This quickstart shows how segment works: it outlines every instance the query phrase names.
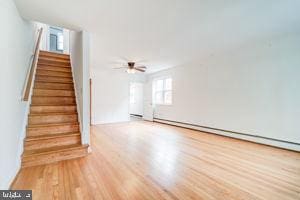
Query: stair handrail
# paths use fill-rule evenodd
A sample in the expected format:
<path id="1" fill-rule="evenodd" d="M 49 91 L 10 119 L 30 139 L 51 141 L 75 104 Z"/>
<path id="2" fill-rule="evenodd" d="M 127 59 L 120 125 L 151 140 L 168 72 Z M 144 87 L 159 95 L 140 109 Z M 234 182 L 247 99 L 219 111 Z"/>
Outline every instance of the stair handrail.
<path id="1" fill-rule="evenodd" d="M 28 101 L 31 89 L 33 82 L 34 75 L 36 70 L 38 58 L 39 57 L 40 43 L 43 30 L 43 28 L 39 28 L 41 29 L 38 29 L 38 36 L 36 42 L 35 48 L 33 56 L 33 59 L 29 70 L 28 71 L 25 82 L 22 95 L 22 100 L 24 101 Z"/>

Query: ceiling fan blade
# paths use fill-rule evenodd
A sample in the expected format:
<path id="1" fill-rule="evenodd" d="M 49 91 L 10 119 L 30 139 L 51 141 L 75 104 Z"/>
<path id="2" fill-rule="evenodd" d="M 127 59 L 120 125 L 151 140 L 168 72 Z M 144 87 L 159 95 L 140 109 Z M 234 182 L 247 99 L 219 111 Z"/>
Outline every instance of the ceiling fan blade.
<path id="1" fill-rule="evenodd" d="M 108 64 L 113 65 L 121 65 L 125 63 L 122 61 L 111 61 L 109 62 L 108 63 Z"/>
<path id="2" fill-rule="evenodd" d="M 134 69 L 141 72 L 145 72 L 145 70 L 143 69 L 138 68 L 134 67 Z"/>
<path id="3" fill-rule="evenodd" d="M 112 69 L 116 69 L 129 68 L 127 66 L 122 66 L 124 67 L 115 67 Z"/>
<path id="4" fill-rule="evenodd" d="M 145 69 L 148 67 L 144 66 L 138 66 L 135 68 L 140 68 Z"/>
<path id="5" fill-rule="evenodd" d="M 130 59 L 124 56 L 119 56 L 119 60 L 122 62 L 127 62 L 125 63 L 130 62 Z"/>

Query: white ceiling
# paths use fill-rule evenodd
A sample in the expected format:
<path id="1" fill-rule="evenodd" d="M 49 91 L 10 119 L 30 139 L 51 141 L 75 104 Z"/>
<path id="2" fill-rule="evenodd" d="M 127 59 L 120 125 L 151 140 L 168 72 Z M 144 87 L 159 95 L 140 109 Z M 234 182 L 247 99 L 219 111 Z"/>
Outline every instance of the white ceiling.
<path id="1" fill-rule="evenodd" d="M 149 72 L 153 72 L 185 63 L 194 60 L 203 59 L 208 56 L 219 53 L 255 40 L 259 38 L 267 38 L 271 35 L 299 31 L 300 19 L 300 0 L 294 0 L 177 0 L 25 0 L 15 0 L 17 7 L 24 18 L 77 30 L 85 30 L 91 34 L 91 51 L 92 67 L 111 67 L 112 61 L 118 61 L 123 57 L 133 60 L 142 60 L 149 68 Z"/>

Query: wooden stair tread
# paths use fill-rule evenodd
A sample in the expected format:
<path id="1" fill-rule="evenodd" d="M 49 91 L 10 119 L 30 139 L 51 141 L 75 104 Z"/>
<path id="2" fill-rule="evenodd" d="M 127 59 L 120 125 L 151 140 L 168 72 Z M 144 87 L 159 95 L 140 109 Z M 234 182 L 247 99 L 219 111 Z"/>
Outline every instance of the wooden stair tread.
<path id="1" fill-rule="evenodd" d="M 76 106 L 76 103 L 62 103 L 64 104 L 60 103 L 44 103 L 46 104 L 42 103 L 33 103 L 30 105 L 37 106 L 57 106 L 61 105 L 68 106 Z"/>
<path id="2" fill-rule="evenodd" d="M 44 76 L 42 75 L 48 76 L 61 77 L 72 78 L 72 74 L 71 70 L 70 72 L 65 72 L 53 70 L 41 69 L 37 69 L 36 74 L 38 76 Z"/>
<path id="3" fill-rule="evenodd" d="M 66 88 L 62 89 L 53 87 L 55 88 L 52 87 L 54 86 L 43 86 L 39 85 L 39 86 L 33 88 L 36 89 L 43 89 L 58 90 L 63 90 L 70 91 L 74 91 L 73 88 L 64 87 Z M 40 83 L 42 83 L 41 81 Z M 59 87 L 58 85 L 57 87 Z"/>
<path id="4" fill-rule="evenodd" d="M 40 53 L 55 54 L 58 55 L 70 55 L 68 54 L 58 52 L 48 51 L 44 50 L 40 50 Z"/>
<path id="5" fill-rule="evenodd" d="M 71 57 L 66 56 L 56 55 L 47 54 L 49 55 L 43 54 L 42 54 L 38 56 L 40 57 L 38 58 L 48 58 L 55 59 L 64 60 L 68 60 L 69 62 L 70 58 Z"/>
<path id="6" fill-rule="evenodd" d="M 73 105 L 66 105 L 68 106 L 62 105 L 56 105 L 46 106 L 32 105 L 30 108 L 30 113 L 34 114 L 35 113 L 51 113 L 64 112 L 68 113 L 72 112 L 76 112 L 77 114 L 77 106 Z"/>
<path id="7" fill-rule="evenodd" d="M 59 63 L 55 63 L 47 62 L 49 63 L 45 62 L 38 62 L 37 65 L 37 69 L 39 69 L 43 67 L 44 66 L 53 67 L 62 68 L 66 68 L 71 69 L 71 65 L 70 63 L 68 64 L 62 65 L 64 64 Z"/>
<path id="8" fill-rule="evenodd" d="M 65 71 L 57 71 L 56 69 L 60 70 L 59 69 L 58 67 L 54 67 L 50 66 L 53 68 L 45 68 L 40 66 L 38 67 L 37 68 L 38 71 L 44 71 L 57 72 L 72 73 L 71 68 L 69 67 L 67 67 L 63 65 L 62 67 L 67 68 L 68 68 L 68 71 L 63 72 Z M 48 65 L 43 64 L 39 64 L 39 65 L 46 66 Z"/>
<path id="9" fill-rule="evenodd" d="M 65 137 L 76 136 L 80 136 L 80 132 L 67 132 L 67 133 L 51 134 L 47 134 L 34 136 L 30 136 L 26 137 L 26 141 L 44 140 L 48 139 L 57 138 Z"/>
<path id="10" fill-rule="evenodd" d="M 45 106 L 60 105 L 66 105 L 64 106 L 76 105 L 75 101 L 74 103 L 36 103 L 34 102 L 30 105 L 32 105 L 36 106 L 34 105 L 39 106 Z M 38 97 L 36 98 L 40 98 L 42 97 Z"/>
<path id="11" fill-rule="evenodd" d="M 76 104 L 76 100 L 75 96 L 52 96 L 54 97 L 48 96 L 34 96 L 33 94 L 31 104 L 34 105 L 48 104 L 49 105 L 63 105 Z"/>
<path id="12" fill-rule="evenodd" d="M 57 89 L 67 89 L 65 88 L 69 89 L 74 90 L 74 86 L 73 82 L 51 82 L 35 80 L 34 90 L 35 89 L 54 89 L 52 90 Z"/>
<path id="13" fill-rule="evenodd" d="M 58 91 L 56 90 L 61 91 L 59 90 L 66 91 L 74 91 L 74 89 L 72 88 L 67 89 L 53 88 L 34 88 L 34 90 L 49 90 Z"/>
<path id="14" fill-rule="evenodd" d="M 34 89 L 47 89 L 60 90 L 60 89 L 73 90 L 74 92 L 74 84 L 72 83 L 52 83 L 44 82 L 40 82 L 36 80 L 34 85 Z"/>
<path id="15" fill-rule="evenodd" d="M 68 151 L 72 150 L 79 149 L 87 148 L 89 146 L 87 145 L 76 144 L 74 145 L 66 145 L 55 147 L 46 148 L 31 150 L 25 150 L 23 154 L 23 157 L 27 157 L 31 156 L 38 155 L 46 154 L 55 152 Z"/>
<path id="16" fill-rule="evenodd" d="M 33 90 L 42 90 L 51 91 L 51 90 L 55 91 L 59 90 L 64 91 L 71 91 L 69 90 L 73 91 L 73 89 L 46 89 L 36 88 Z"/>
<path id="17" fill-rule="evenodd" d="M 68 65 L 62 65 L 50 63 L 37 63 L 37 69 L 42 69 L 44 67 L 49 67 L 62 68 L 66 68 L 71 70 L 71 67 Z"/>
<path id="18" fill-rule="evenodd" d="M 46 89 L 34 88 L 33 93 L 33 95 L 37 96 L 41 95 L 40 96 L 50 95 L 48 96 L 55 96 L 53 97 L 58 96 L 58 97 L 60 96 L 64 93 L 71 95 L 69 94 L 72 94 L 75 98 L 75 94 L 74 90 L 68 89 L 59 89 L 61 90 L 55 89 Z M 54 94 L 56 95 L 53 95 Z"/>
<path id="19" fill-rule="evenodd" d="M 33 116 L 44 116 L 59 115 L 77 115 L 77 112 L 51 112 L 47 113 L 31 113 L 28 115 Z"/>
<path id="20" fill-rule="evenodd" d="M 57 78 L 57 76 L 49 75 L 37 75 L 39 74 L 35 75 L 42 78 L 45 77 L 50 77 Z M 72 77 L 68 77 L 66 78 L 72 79 Z"/>
<path id="21" fill-rule="evenodd" d="M 48 105 L 45 104 L 41 105 L 32 105 L 30 106 L 35 108 L 36 107 L 76 107 L 76 104 L 66 104 L 60 105 L 62 104 L 58 105 Z"/>
<path id="22" fill-rule="evenodd" d="M 68 67 L 61 67 L 49 66 L 45 65 L 43 66 L 39 66 L 38 65 L 37 70 L 45 70 L 57 72 L 63 72 L 72 73 L 72 69 Z"/>
<path id="23" fill-rule="evenodd" d="M 34 106 L 62 106 L 62 104 L 60 103 L 56 104 L 52 103 L 54 104 L 42 104 L 37 103 L 33 104 L 30 105 Z M 76 106 L 76 103 L 72 103 L 70 104 L 63 104 L 63 106 Z"/>
<path id="24" fill-rule="evenodd" d="M 34 95 L 34 94 L 31 96 L 36 97 L 46 97 L 44 98 L 49 97 L 54 98 L 52 97 L 59 98 L 65 98 L 66 97 L 75 98 L 75 94 L 74 96 L 54 96 L 56 95 L 51 96 L 39 95 Z"/>
<path id="25" fill-rule="evenodd" d="M 40 54 L 45 55 L 50 55 L 65 56 L 69 56 L 71 55 L 57 52 L 52 52 L 48 51 L 40 50 Z"/>
<path id="26" fill-rule="evenodd" d="M 49 78 L 47 77 L 54 78 L 61 78 L 72 79 L 72 77 L 62 77 L 50 75 L 37 75 L 39 74 L 35 75 L 39 78 L 47 78 L 45 77 Z"/>
<path id="27" fill-rule="evenodd" d="M 79 125 L 79 123 L 77 122 L 65 122 L 63 123 L 57 123 L 47 124 L 49 125 L 45 124 L 36 124 L 27 126 L 27 128 L 37 128 L 44 127 L 57 126 L 72 125 Z"/>
<path id="28" fill-rule="evenodd" d="M 67 65 L 65 64 L 69 65 L 70 64 L 70 60 L 68 59 L 61 59 L 49 56 L 40 56 L 38 59 L 38 63 L 54 63 L 52 64 L 60 63 L 62 65 Z"/>
<path id="29" fill-rule="evenodd" d="M 57 59 L 66 60 L 70 60 L 70 56 L 67 54 L 48 54 L 40 53 L 39 56 L 39 58 L 46 58 Z"/>
<path id="30" fill-rule="evenodd" d="M 27 137 L 34 136 L 47 135 L 60 134 L 73 132 L 79 132 L 80 134 L 80 128 L 79 123 L 78 121 L 75 121 L 71 122 L 61 122 L 49 124 L 50 123 L 38 124 L 29 124 L 26 129 L 27 133 Z"/>
<path id="31" fill-rule="evenodd" d="M 70 59 L 66 56 L 65 56 L 57 55 L 59 56 L 55 55 L 49 55 L 41 54 L 40 56 L 39 54 L 39 59 L 43 58 L 44 60 L 44 58 L 47 59 L 58 59 L 65 60 L 69 61 Z"/>
<path id="32" fill-rule="evenodd" d="M 51 72 L 49 73 L 54 72 L 58 72 L 59 73 L 72 75 L 72 71 L 67 71 L 69 72 L 65 71 L 67 72 L 62 71 L 58 71 L 53 69 L 47 69 L 39 68 L 37 69 L 37 73 L 38 75 L 39 71 L 47 72 Z"/>
<path id="33" fill-rule="evenodd" d="M 57 98 L 61 98 L 62 97 L 62 98 L 66 97 L 75 98 L 75 95 L 71 96 L 52 96 L 40 95 L 31 95 L 34 97 L 39 97 L 37 98 L 44 97 L 49 97 L 54 98 L 52 97 Z"/>
<path id="34" fill-rule="evenodd" d="M 58 96 L 54 96 L 50 98 L 56 97 L 54 98 L 76 98 L 74 97 L 68 97 Z M 47 98 L 49 97 L 41 96 L 38 98 Z M 36 96 L 35 95 L 35 97 L 36 97 Z"/>
<path id="35" fill-rule="evenodd" d="M 64 114 L 66 113 L 60 114 L 55 114 L 49 113 L 51 114 L 35 114 L 31 115 L 31 113 L 28 118 L 28 124 L 32 125 L 33 124 L 52 124 L 72 122 L 78 122 L 78 114 L 76 113 L 70 113 Z"/>
<path id="36" fill-rule="evenodd" d="M 42 108 L 46 109 L 49 108 L 59 109 L 60 108 L 75 108 L 77 111 L 77 107 L 74 103 L 74 105 L 64 105 L 66 104 L 62 105 L 61 104 L 59 105 L 37 105 L 33 104 L 35 105 L 31 105 L 31 109 Z M 53 112 L 58 112 L 56 111 L 50 111 Z M 64 112 L 66 112 L 65 109 Z"/>
<path id="37" fill-rule="evenodd" d="M 39 60 L 48 61 L 56 61 L 66 63 L 70 63 L 70 61 L 71 60 L 62 58 L 56 57 L 47 56 L 41 55 L 43 56 L 39 56 Z"/>
<path id="38" fill-rule="evenodd" d="M 59 67 L 50 65 L 49 67 L 50 67 L 52 68 L 45 68 L 43 67 L 48 67 L 48 66 L 49 65 L 42 63 L 44 64 L 37 64 L 37 70 L 53 71 L 58 72 L 62 72 L 60 71 L 56 71 L 60 69 L 60 67 L 59 65 Z M 72 71 L 70 70 L 73 68 L 63 65 L 61 67 L 64 68 L 68 68 L 65 70 L 69 70 L 65 72 L 67 73 Z"/>
<path id="39" fill-rule="evenodd" d="M 61 81 L 47 80 L 36 80 L 36 82 L 43 83 L 73 83 L 73 81 L 69 80 L 71 81 Z"/>

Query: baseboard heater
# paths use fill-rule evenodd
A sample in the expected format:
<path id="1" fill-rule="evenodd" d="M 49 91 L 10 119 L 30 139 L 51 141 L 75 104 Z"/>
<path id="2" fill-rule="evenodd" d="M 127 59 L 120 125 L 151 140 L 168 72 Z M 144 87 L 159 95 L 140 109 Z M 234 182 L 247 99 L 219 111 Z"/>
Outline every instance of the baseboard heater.
<path id="1" fill-rule="evenodd" d="M 130 114 L 131 117 L 137 117 L 142 118 L 143 116 L 142 115 L 134 114 Z"/>
<path id="2" fill-rule="evenodd" d="M 300 151 L 300 143 L 298 143 L 282 140 L 271 138 L 255 135 L 244 133 L 233 131 L 216 128 L 194 124 L 183 122 L 164 119 L 158 118 L 153 118 L 153 121 L 165 124 L 181 127 L 199 131 L 203 132 L 208 133 L 216 134 L 229 137 L 245 140 L 253 142 L 277 147 L 295 151 Z"/>

